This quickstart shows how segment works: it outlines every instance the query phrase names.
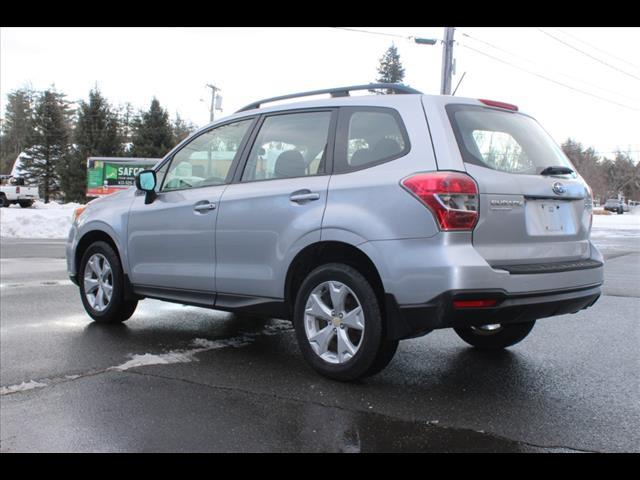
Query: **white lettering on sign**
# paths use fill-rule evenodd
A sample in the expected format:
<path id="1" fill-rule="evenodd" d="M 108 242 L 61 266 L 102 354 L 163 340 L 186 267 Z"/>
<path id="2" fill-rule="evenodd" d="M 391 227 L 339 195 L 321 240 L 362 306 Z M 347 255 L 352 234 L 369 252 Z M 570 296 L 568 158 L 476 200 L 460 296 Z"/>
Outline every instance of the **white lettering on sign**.
<path id="1" fill-rule="evenodd" d="M 140 172 L 145 169 L 143 168 L 145 167 L 118 167 L 118 176 L 121 177 L 134 177 Z"/>

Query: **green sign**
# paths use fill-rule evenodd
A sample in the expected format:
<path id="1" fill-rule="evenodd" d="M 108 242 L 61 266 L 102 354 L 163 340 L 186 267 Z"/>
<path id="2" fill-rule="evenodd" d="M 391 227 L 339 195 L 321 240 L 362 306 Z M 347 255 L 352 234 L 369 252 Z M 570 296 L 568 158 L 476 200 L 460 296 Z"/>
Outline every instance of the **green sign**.
<path id="1" fill-rule="evenodd" d="M 112 163 L 95 160 L 87 172 L 87 189 L 93 189 L 105 186 L 116 187 L 125 187 L 134 185 L 136 175 L 141 171 L 149 167 L 149 164 L 142 164 L 130 163 L 126 164 L 118 163 Z"/>

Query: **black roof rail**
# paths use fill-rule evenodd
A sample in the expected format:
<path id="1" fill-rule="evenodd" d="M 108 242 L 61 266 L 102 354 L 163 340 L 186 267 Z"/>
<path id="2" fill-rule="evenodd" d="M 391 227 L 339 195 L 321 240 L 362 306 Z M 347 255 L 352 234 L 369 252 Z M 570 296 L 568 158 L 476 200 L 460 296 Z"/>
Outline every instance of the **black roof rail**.
<path id="1" fill-rule="evenodd" d="M 394 83 L 370 83 L 370 84 L 331 88 L 285 95 L 264 99 L 250 104 L 240 109 L 236 113 L 257 108 L 259 108 L 262 104 L 282 100 L 322 94 L 331 94 L 332 97 L 342 97 L 349 96 L 349 92 L 353 91 L 379 89 L 383 89 L 391 91 L 395 94 L 420 94 L 424 93 L 411 87 L 402 84 Z"/>

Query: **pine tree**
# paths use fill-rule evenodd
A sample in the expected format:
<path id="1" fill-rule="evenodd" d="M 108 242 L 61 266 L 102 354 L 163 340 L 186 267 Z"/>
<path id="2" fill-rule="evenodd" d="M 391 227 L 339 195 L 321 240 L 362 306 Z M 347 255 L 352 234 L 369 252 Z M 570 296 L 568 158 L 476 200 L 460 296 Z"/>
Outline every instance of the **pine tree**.
<path id="1" fill-rule="evenodd" d="M 129 154 L 131 147 L 133 125 L 135 118 L 134 109 L 130 102 L 126 102 L 124 106 L 119 106 L 117 113 L 119 129 L 119 132 L 123 146 L 123 153 Z"/>
<path id="2" fill-rule="evenodd" d="M 61 188 L 64 193 L 66 201 L 74 201 L 79 202 L 85 200 L 86 182 L 86 159 L 91 156 L 118 156 L 123 152 L 117 117 L 106 100 L 97 88 L 89 92 L 89 103 L 82 101 L 78 109 L 76 125 L 73 137 L 75 145 L 73 155 L 68 156 L 59 169 L 61 184 Z"/>
<path id="3" fill-rule="evenodd" d="M 159 158 L 165 155 L 175 144 L 174 134 L 167 111 L 162 108 L 158 100 L 154 98 L 148 111 L 140 113 L 139 117 L 134 120 L 133 125 L 132 145 L 130 154 L 134 157 Z"/>
<path id="4" fill-rule="evenodd" d="M 30 87 L 26 87 L 10 92 L 7 96 L 6 113 L 2 125 L 1 133 L 2 139 L 0 142 L 0 173 L 10 173 L 14 162 L 20 153 L 28 147 L 30 134 L 32 130 L 33 114 L 33 98 L 34 94 Z"/>
<path id="5" fill-rule="evenodd" d="M 56 92 L 53 88 L 39 94 L 36 104 L 33 119 L 33 127 L 29 142 L 31 146 L 25 150 L 27 158 L 22 161 L 21 173 L 29 183 L 37 184 L 41 190 L 45 203 L 48 203 L 52 196 L 56 195 L 60 189 L 60 169 L 68 160 L 70 152 L 71 121 L 70 123 L 71 112 L 63 94 Z"/>
<path id="6" fill-rule="evenodd" d="M 380 83 L 402 83 L 405 75 L 405 70 L 402 65 L 396 45 L 392 44 L 380 59 L 378 69 L 378 78 L 375 80 Z M 389 90 L 387 93 L 391 93 Z"/>
<path id="7" fill-rule="evenodd" d="M 176 117 L 172 125 L 174 138 L 176 144 L 184 139 L 190 134 L 196 130 L 196 126 L 192 122 L 183 120 L 177 112 Z"/>

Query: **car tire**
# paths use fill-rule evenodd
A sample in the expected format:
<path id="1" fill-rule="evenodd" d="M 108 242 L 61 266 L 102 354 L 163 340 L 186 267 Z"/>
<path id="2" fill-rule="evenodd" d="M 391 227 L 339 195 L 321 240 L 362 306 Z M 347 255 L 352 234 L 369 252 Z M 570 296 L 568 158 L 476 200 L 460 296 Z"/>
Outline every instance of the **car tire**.
<path id="1" fill-rule="evenodd" d="M 21 208 L 29 208 L 33 206 L 33 200 L 28 200 L 26 201 L 20 201 L 18 202 Z"/>
<path id="2" fill-rule="evenodd" d="M 337 263 L 329 263 L 321 266 L 310 272 L 301 285 L 296 296 L 293 322 L 299 347 L 305 360 L 321 375 L 339 381 L 353 381 L 377 373 L 387 366 L 396 352 L 398 341 L 385 339 L 384 321 L 378 298 L 372 286 L 359 271 L 348 265 Z M 342 301 L 334 301 L 340 297 Z"/>
<path id="3" fill-rule="evenodd" d="M 500 325 L 496 328 L 488 329 L 494 326 L 474 327 L 469 326 L 465 327 L 459 327 L 453 328 L 459 337 L 467 343 L 477 348 L 490 350 L 503 349 L 516 344 L 523 340 L 530 333 L 534 326 L 536 321 Z"/>
<path id="4" fill-rule="evenodd" d="M 7 207 L 9 206 L 9 203 L 4 195 L 5 194 L 1 195 L 0 196 L 0 208 Z"/>
<path id="5" fill-rule="evenodd" d="M 99 241 L 90 245 L 83 255 L 78 272 L 78 278 L 80 289 L 81 299 L 85 309 L 91 318 L 98 323 L 117 324 L 128 320 L 134 313 L 138 303 L 137 299 L 126 299 L 124 275 L 118 254 L 111 245 L 103 241 Z M 112 291 L 107 301 L 109 287 Z M 90 261 L 93 266 L 88 265 Z"/>

